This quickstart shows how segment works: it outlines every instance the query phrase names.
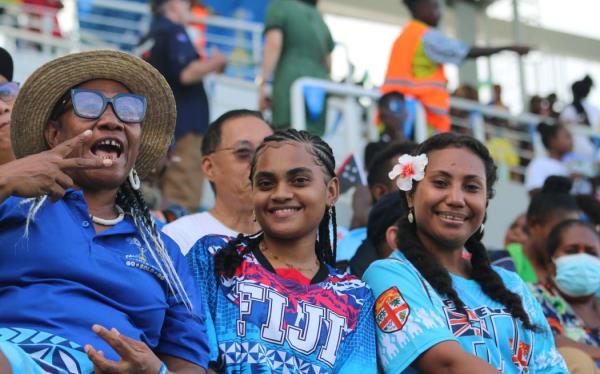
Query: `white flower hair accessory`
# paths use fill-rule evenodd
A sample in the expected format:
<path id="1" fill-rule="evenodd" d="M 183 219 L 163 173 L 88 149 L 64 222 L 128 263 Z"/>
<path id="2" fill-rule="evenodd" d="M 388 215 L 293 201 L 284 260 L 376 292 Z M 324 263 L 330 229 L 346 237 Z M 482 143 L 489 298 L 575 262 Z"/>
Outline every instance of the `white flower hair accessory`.
<path id="1" fill-rule="evenodd" d="M 421 154 L 417 156 L 412 156 L 404 153 L 398 160 L 398 164 L 395 165 L 388 175 L 391 180 L 395 180 L 399 189 L 403 191 L 410 191 L 412 188 L 412 180 L 419 181 L 424 178 L 425 168 L 428 163 L 428 159 L 426 154 Z"/>

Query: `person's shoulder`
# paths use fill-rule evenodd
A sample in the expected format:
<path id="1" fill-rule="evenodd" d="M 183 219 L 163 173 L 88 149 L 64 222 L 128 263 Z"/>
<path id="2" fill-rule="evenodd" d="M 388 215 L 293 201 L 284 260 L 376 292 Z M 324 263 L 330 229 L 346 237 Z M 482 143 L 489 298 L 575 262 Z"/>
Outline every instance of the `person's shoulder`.
<path id="1" fill-rule="evenodd" d="M 369 266 L 363 275 L 363 278 L 372 288 L 374 284 L 382 282 L 390 282 L 392 278 L 402 279 L 403 282 L 411 282 L 420 279 L 420 274 L 410 261 L 408 261 L 400 251 L 396 250 L 388 258 L 375 261 Z"/>
<path id="2" fill-rule="evenodd" d="M 164 226 L 163 231 L 168 234 L 177 231 L 193 229 L 199 227 L 203 227 L 197 225 L 210 218 L 210 214 L 207 212 L 202 212 L 200 213 L 195 213 L 183 216 L 179 218 L 174 221 L 169 223 Z"/>
<path id="3" fill-rule="evenodd" d="M 191 241 L 190 246 L 196 241 L 207 235 L 214 235 L 229 236 L 237 234 L 228 229 L 208 212 L 201 212 L 188 215 L 179 218 L 163 227 L 162 231 L 171 236 L 177 241 L 182 238 L 186 238 L 186 241 Z"/>
<path id="4" fill-rule="evenodd" d="M 527 286 L 517 273 L 495 265 L 492 265 L 492 269 L 498 274 L 507 288 L 515 292 L 521 290 Z"/>
<path id="5" fill-rule="evenodd" d="M 377 260 L 372 263 L 367 270 L 367 272 L 371 272 L 375 271 L 379 269 L 386 269 L 390 268 L 399 269 L 404 269 L 408 271 L 416 271 L 412 265 L 400 251 L 396 250 L 388 257 L 384 259 Z"/>
<path id="6" fill-rule="evenodd" d="M 208 254 L 212 256 L 216 255 L 219 251 L 225 247 L 231 240 L 235 240 L 235 238 L 230 236 L 222 235 L 214 235 L 210 234 L 202 237 L 193 245 L 188 254 L 188 256 L 195 256 Z M 241 240 L 237 247 L 241 248 L 247 246 L 248 244 L 246 240 Z"/>
<path id="7" fill-rule="evenodd" d="M 494 250 L 488 252 L 488 256 L 491 264 L 494 266 L 508 270 L 512 271 L 516 271 L 515 264 L 510 252 L 504 248 L 500 250 Z"/>
<path id="8" fill-rule="evenodd" d="M 172 31 L 177 30 L 182 27 L 182 26 L 174 22 L 163 16 L 159 16 L 153 20 L 150 27 L 151 33 L 160 33 Z"/>

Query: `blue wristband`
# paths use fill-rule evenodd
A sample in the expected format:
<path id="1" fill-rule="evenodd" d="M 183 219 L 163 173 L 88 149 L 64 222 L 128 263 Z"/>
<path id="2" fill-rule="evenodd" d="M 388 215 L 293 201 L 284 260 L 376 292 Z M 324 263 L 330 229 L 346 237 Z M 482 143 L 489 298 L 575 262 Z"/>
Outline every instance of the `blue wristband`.
<path id="1" fill-rule="evenodd" d="M 162 361 L 162 366 L 161 366 L 158 374 L 168 374 L 168 369 L 165 363 L 163 362 Z"/>

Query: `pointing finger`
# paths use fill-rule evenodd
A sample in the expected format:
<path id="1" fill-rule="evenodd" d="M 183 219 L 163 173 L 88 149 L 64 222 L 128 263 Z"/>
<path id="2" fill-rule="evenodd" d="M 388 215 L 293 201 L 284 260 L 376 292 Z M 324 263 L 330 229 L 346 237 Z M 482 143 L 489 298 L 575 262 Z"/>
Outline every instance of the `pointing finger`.
<path id="1" fill-rule="evenodd" d="M 92 130 L 87 130 L 82 133 L 76 136 L 61 143 L 52 149 L 52 152 L 58 153 L 62 157 L 69 155 L 76 146 L 81 144 L 88 140 L 92 134 Z"/>

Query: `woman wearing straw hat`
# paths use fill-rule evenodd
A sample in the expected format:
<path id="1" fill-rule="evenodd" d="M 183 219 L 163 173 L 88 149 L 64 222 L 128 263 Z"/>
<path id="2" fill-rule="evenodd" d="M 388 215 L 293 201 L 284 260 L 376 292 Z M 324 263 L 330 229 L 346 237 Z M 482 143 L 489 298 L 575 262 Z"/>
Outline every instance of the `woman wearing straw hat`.
<path id="1" fill-rule="evenodd" d="M 0 338 L 0 372 L 27 373 L 130 373 L 204 372 L 208 358 L 204 318 L 199 297 L 192 285 L 186 262 L 175 243 L 157 231 L 139 189 L 139 181 L 164 155 L 171 140 L 175 121 L 175 104 L 170 88 L 160 73 L 140 59 L 115 51 L 95 51 L 69 55 L 50 62 L 38 69 L 22 87 L 13 110 L 11 136 L 17 160 L 0 166 Z"/>

